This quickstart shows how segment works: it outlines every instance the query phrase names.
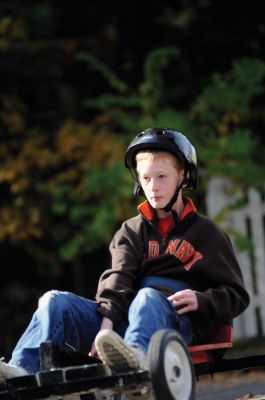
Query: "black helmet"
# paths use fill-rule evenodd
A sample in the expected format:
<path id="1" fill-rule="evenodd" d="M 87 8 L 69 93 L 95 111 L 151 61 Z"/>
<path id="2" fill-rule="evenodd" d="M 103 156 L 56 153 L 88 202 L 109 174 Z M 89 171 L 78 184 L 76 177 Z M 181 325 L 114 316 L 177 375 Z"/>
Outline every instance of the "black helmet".
<path id="1" fill-rule="evenodd" d="M 178 160 L 182 162 L 187 173 L 187 177 L 184 189 L 195 189 L 197 181 L 197 160 L 195 148 L 187 138 L 186 136 L 179 132 L 168 128 L 149 128 L 138 134 L 133 140 L 128 147 L 125 154 L 125 166 L 131 170 L 136 169 L 136 154 L 141 151 L 144 150 L 156 149 L 162 151 L 166 151 L 174 155 Z"/>

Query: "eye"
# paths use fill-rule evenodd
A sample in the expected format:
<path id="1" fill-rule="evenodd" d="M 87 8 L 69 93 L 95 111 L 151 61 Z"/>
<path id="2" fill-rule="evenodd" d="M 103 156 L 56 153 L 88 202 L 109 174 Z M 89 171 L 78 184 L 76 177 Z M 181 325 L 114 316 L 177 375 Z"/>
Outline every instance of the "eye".
<path id="1" fill-rule="evenodd" d="M 161 179 L 163 179 L 167 177 L 165 174 L 160 174 L 159 177 Z"/>
<path id="2" fill-rule="evenodd" d="M 150 178 L 147 176 L 143 176 L 142 179 L 144 182 L 149 182 Z"/>

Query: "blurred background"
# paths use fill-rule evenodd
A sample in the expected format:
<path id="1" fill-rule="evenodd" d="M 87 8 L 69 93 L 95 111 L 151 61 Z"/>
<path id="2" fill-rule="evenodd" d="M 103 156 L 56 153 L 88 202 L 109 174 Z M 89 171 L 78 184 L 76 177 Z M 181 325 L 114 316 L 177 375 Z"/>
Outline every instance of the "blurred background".
<path id="1" fill-rule="evenodd" d="M 12 348 L 27 325 L 41 295 L 51 289 L 69 290 L 81 295 L 94 298 L 98 278 L 109 262 L 108 244 L 123 220 L 136 214 L 136 205 L 143 199 L 132 197 L 132 177 L 124 167 L 124 152 L 131 139 L 142 130 L 153 126 L 174 128 L 186 134 L 194 144 L 198 154 L 200 178 L 197 191 L 191 194 L 201 212 L 213 217 L 230 235 L 235 246 L 252 300 L 250 308 L 235 322 L 235 339 L 265 337 L 265 254 L 264 224 L 265 218 L 264 193 L 265 64 L 264 55 L 265 22 L 262 2 L 255 0 L 238 1 L 184 0 L 145 1 L 129 0 L 66 1 L 58 0 L 33 1 L 1 0 L 0 7 L 0 263 L 1 270 L 0 291 L 0 354 L 9 357 Z"/>

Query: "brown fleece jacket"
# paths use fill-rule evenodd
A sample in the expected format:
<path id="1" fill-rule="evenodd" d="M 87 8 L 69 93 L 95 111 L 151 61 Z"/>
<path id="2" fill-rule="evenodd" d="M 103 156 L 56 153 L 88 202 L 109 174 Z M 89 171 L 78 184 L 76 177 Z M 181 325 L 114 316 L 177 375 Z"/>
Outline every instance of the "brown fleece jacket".
<path id="1" fill-rule="evenodd" d="M 128 309 L 133 298 L 136 293 L 140 279 L 149 276 L 155 276 L 173 279 L 185 282 L 192 286 L 197 293 L 198 303 L 198 310 L 187 313 L 193 325 L 195 342 L 207 341 L 215 323 L 224 320 L 231 320 L 244 311 L 249 303 L 249 296 L 244 286 L 243 278 L 230 241 L 226 233 L 210 219 L 198 213 L 191 199 L 184 197 L 185 206 L 180 219 L 176 218 L 176 223 L 164 239 L 160 234 L 158 228 L 158 220 L 154 211 L 147 201 L 138 206 L 140 214 L 124 222 L 110 244 L 111 260 L 111 268 L 106 270 L 100 277 L 96 299 L 99 304 L 98 312 L 117 323 L 127 318 Z M 167 291 L 166 295 L 173 294 Z"/>

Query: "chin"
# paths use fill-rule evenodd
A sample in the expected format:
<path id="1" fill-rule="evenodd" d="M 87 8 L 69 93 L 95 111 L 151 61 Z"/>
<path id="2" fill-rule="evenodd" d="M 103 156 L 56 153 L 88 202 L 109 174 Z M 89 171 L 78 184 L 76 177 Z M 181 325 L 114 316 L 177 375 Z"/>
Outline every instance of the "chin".
<path id="1" fill-rule="evenodd" d="M 156 203 L 156 202 L 151 201 L 148 203 L 150 203 L 152 207 L 156 210 L 163 210 L 163 209 L 166 205 L 165 203 L 165 205 L 160 203 Z"/>

